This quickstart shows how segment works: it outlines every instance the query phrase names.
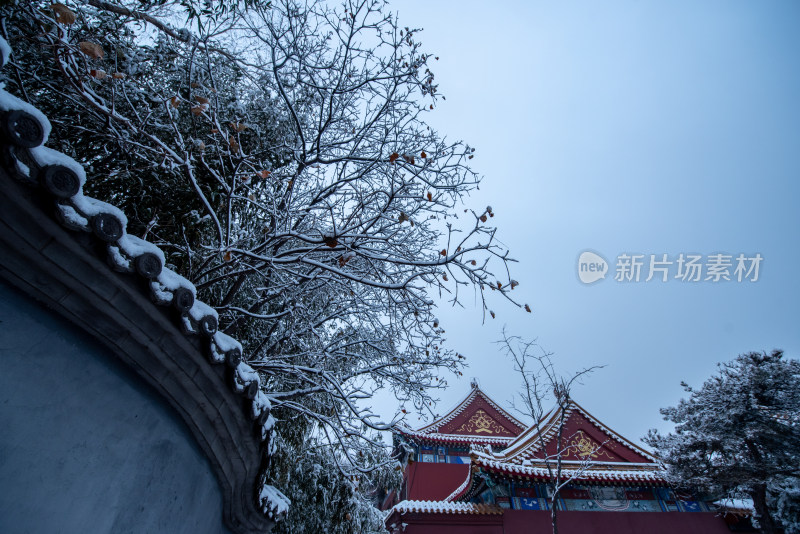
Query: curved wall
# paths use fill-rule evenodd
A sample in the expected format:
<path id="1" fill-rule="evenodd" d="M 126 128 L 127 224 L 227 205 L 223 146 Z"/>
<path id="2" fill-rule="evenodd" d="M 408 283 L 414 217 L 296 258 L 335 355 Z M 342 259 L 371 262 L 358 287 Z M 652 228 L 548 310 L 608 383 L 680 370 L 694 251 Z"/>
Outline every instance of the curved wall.
<path id="1" fill-rule="evenodd" d="M 222 496 L 212 469 L 184 424 L 151 388 L 104 347 L 79 329 L 0 280 L 0 532 L 31 533 L 82 532 L 213 533 L 228 532 L 222 520 Z"/>

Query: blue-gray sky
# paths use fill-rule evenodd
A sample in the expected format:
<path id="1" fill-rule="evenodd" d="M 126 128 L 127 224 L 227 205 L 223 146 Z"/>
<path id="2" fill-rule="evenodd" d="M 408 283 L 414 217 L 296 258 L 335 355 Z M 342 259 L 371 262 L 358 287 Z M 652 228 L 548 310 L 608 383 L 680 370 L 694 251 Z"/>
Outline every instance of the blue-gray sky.
<path id="1" fill-rule="evenodd" d="M 468 201 L 471 207 L 493 206 L 499 236 L 519 261 L 512 274 L 521 284 L 514 293 L 534 308 L 531 315 L 498 302 L 493 307 L 498 317 L 483 324 L 480 308 L 444 309 L 439 313 L 451 347 L 467 356 L 471 368 L 442 395 L 442 410 L 466 395 L 472 375 L 500 402 L 509 402 L 520 381 L 495 345 L 504 323 L 512 334 L 538 339 L 564 372 L 596 364 L 606 364 L 575 390 L 575 398 L 597 417 L 636 441 L 651 427 L 668 428 L 657 410 L 682 398 L 681 379 L 697 387 L 715 370 L 715 364 L 747 351 L 782 348 L 791 356 L 800 357 L 800 239 L 800 3 L 789 0 L 762 2 L 740 0 L 504 2 L 396 0 L 390 4 L 404 26 L 425 28 L 419 36 L 426 50 L 441 57 L 432 64 L 444 100 L 430 116 L 430 123 L 448 137 L 462 138 L 477 148 L 473 167 L 486 177 L 479 192 Z M 576 257 L 585 249 L 596 250 L 613 264 L 622 251 L 648 254 L 762 254 L 760 278 L 756 283 L 615 282 L 612 276 L 587 287 L 576 279 Z"/>

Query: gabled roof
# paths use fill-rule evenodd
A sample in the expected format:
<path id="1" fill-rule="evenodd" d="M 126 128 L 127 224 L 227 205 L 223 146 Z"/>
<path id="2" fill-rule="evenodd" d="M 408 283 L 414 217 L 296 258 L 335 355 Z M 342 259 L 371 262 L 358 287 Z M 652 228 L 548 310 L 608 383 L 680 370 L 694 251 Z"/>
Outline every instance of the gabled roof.
<path id="1" fill-rule="evenodd" d="M 440 443 L 483 444 L 506 445 L 523 432 L 525 425 L 501 407 L 482 391 L 475 381 L 468 395 L 443 416 L 417 430 L 412 430 L 406 427 L 398 427 L 399 432 L 416 441 L 424 441 Z"/>
<path id="2" fill-rule="evenodd" d="M 576 482 L 592 484 L 601 484 L 625 482 L 639 484 L 665 484 L 664 473 L 652 454 L 623 437 L 602 423 L 571 399 L 565 407 L 552 409 L 538 424 L 534 424 L 514 439 L 505 450 L 497 452 L 485 447 L 476 446 L 470 451 L 471 467 L 466 479 L 446 500 L 455 501 L 468 499 L 482 490 L 485 475 L 533 480 L 548 480 L 552 478 L 553 459 L 556 455 L 559 428 L 563 425 L 561 441 L 562 479 L 573 477 Z"/>
<path id="3" fill-rule="evenodd" d="M 611 463 L 655 463 L 656 459 L 652 454 L 619 434 L 593 416 L 575 401 L 570 399 L 565 407 L 556 407 L 543 417 L 540 422 L 529 427 L 509 443 L 508 447 L 497 455 L 498 461 L 521 464 L 527 461 L 534 461 L 555 453 L 557 436 L 560 423 L 563 419 L 562 445 L 568 448 L 563 458 L 568 460 L 583 461 L 590 457 L 594 462 Z"/>

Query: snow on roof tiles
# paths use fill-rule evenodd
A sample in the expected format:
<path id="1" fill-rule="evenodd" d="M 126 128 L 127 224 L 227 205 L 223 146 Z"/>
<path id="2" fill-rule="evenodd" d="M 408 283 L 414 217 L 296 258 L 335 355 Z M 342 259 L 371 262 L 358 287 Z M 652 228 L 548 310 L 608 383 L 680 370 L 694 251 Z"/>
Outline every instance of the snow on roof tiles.
<path id="1" fill-rule="evenodd" d="M 644 458 L 653 462 L 658 461 L 651 453 L 633 443 L 619 434 L 590 414 L 581 406 L 571 399 L 568 405 L 563 409 L 556 407 L 545 415 L 538 425 L 533 425 L 529 427 L 512 441 L 505 450 L 501 452 L 501 460 L 514 463 L 520 463 L 535 458 L 535 454 L 541 450 L 542 446 L 554 438 L 558 430 L 560 415 L 564 411 L 564 421 L 568 420 L 571 414 L 578 413 L 598 429 L 617 442 Z"/>
<path id="2" fill-rule="evenodd" d="M 500 506 L 489 504 L 483 504 L 437 501 L 401 501 L 390 510 L 389 514 L 396 511 L 401 514 L 406 513 L 425 513 L 458 514 L 467 515 L 471 514 L 488 515 L 500 515 L 504 512 Z"/>
<path id="3" fill-rule="evenodd" d="M 484 400 L 502 416 L 518 428 L 520 432 L 527 426 L 515 418 L 487 395 L 480 388 L 477 384 L 473 384 L 472 388 L 467 396 L 453 407 L 447 414 L 437 419 L 431 423 L 416 430 L 418 434 L 426 434 L 437 433 L 439 429 L 451 421 L 468 408 L 474 399 L 479 396 Z"/>
<path id="4" fill-rule="evenodd" d="M 504 436 L 483 436 L 455 434 L 448 434 L 430 433 L 418 431 L 402 426 L 397 426 L 396 430 L 403 435 L 423 441 L 432 441 L 446 443 L 473 444 L 488 444 L 507 445 L 516 438 Z"/>
<path id="5" fill-rule="evenodd" d="M 572 467 L 562 464 L 561 474 L 565 480 L 573 475 L 577 475 L 576 479 L 588 481 L 626 481 L 649 482 L 660 482 L 664 480 L 663 473 L 657 468 L 615 468 L 611 466 L 603 465 L 595 467 L 582 468 L 578 466 Z M 474 464 L 486 469 L 533 478 L 550 478 L 550 472 L 545 465 L 523 465 L 493 460 L 478 456 L 474 458 Z"/>
<path id="6" fill-rule="evenodd" d="M 274 446 L 270 439 L 274 421 L 268 396 L 261 392 L 259 375 L 241 360 L 242 347 L 236 340 L 218 331 L 218 314 L 213 308 L 196 299 L 196 288 L 191 282 L 166 268 L 164 255 L 158 246 L 126 233 L 127 219 L 124 213 L 115 206 L 84 195 L 82 189 L 86 180 L 85 169 L 71 157 L 44 146 L 51 131 L 50 122 L 40 110 L 7 92 L 0 83 L 0 111 L 5 112 L 5 144 L 11 148 L 7 151 L 11 156 L 9 175 L 31 186 L 39 185 L 57 201 L 59 221 L 69 229 L 91 233 L 107 244 L 109 262 L 115 270 L 140 276 L 149 282 L 152 300 L 161 305 L 171 305 L 179 311 L 185 333 L 198 335 L 207 342 L 212 364 L 226 362 L 234 371 L 233 389 L 249 400 L 247 411 L 261 435 L 263 454 L 270 455 Z M 266 516 L 276 520 L 285 513 L 290 501 L 275 488 L 264 483 L 260 487 L 259 507 Z M 0 68 L 7 63 L 12 48 L 0 36 Z"/>

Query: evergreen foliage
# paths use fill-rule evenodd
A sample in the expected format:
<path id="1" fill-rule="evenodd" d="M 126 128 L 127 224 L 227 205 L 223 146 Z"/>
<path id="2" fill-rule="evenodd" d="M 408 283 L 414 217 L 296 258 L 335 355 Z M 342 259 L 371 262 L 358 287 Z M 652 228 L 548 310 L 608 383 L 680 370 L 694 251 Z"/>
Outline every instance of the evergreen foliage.
<path id="1" fill-rule="evenodd" d="M 751 352 L 719 365 L 719 371 L 698 389 L 682 384 L 689 397 L 681 400 L 677 406 L 661 409 L 664 419 L 675 423 L 675 432 L 663 435 L 652 429 L 644 441 L 656 449 L 673 483 L 700 492 L 713 499 L 750 497 L 753 502 L 758 523 L 764 533 L 779 532 L 782 527 L 788 532 L 798 532 L 800 485 L 800 361 L 785 358 L 782 351 L 777 350 L 770 353 Z"/>

